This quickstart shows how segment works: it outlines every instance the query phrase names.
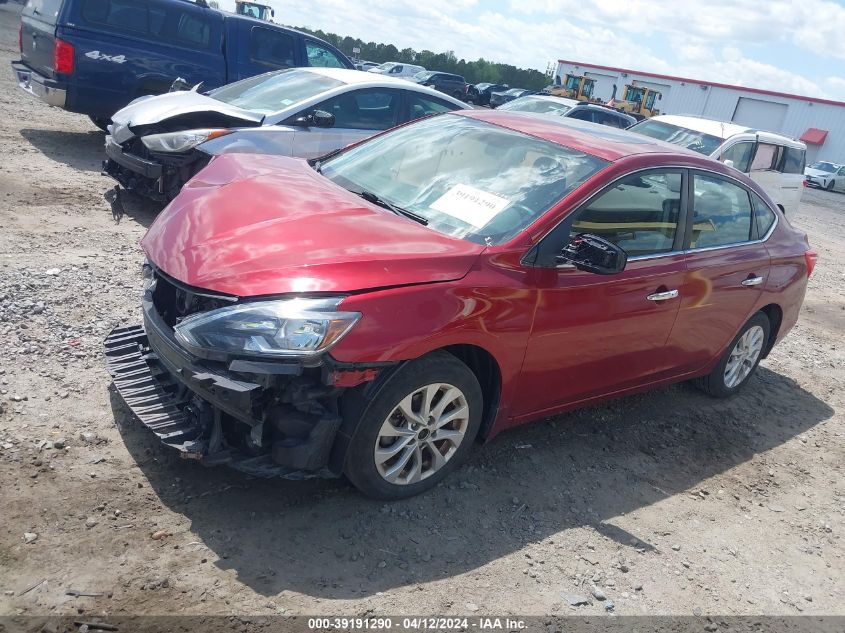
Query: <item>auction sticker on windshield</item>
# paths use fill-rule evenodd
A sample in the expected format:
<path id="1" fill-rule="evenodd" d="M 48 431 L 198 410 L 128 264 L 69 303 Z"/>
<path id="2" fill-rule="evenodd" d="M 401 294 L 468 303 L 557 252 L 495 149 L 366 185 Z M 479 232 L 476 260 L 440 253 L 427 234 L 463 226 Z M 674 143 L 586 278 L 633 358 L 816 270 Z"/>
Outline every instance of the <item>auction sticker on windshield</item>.
<path id="1" fill-rule="evenodd" d="M 475 188 L 464 184 L 459 184 L 454 186 L 429 206 L 431 208 L 456 218 L 477 228 L 483 227 L 501 211 L 510 204 L 510 200 Z"/>

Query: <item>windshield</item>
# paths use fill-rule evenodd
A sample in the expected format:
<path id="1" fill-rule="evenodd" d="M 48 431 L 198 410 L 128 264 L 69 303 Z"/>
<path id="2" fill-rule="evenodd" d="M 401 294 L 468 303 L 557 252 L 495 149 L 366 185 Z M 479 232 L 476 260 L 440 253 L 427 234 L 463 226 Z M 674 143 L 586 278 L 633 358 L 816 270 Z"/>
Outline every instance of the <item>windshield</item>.
<path id="1" fill-rule="evenodd" d="M 572 107 L 562 102 L 558 102 L 553 100 L 529 96 L 524 96 L 504 104 L 497 109 L 502 110 L 507 110 L 557 115 L 560 116 L 564 115 Z"/>
<path id="2" fill-rule="evenodd" d="M 208 96 L 225 103 L 264 114 L 274 113 L 287 108 L 301 101 L 309 99 L 331 89 L 346 85 L 341 81 L 302 69 L 290 69 L 257 76 L 242 80 L 210 92 Z"/>
<path id="3" fill-rule="evenodd" d="M 644 120 L 632 126 L 627 130 L 684 147 L 702 154 L 709 156 L 715 152 L 723 142 L 721 138 L 678 126 L 672 125 L 662 121 L 652 120 Z"/>
<path id="4" fill-rule="evenodd" d="M 446 114 L 425 119 L 382 135 L 348 150 L 321 165 L 321 173 L 337 184 L 357 193 L 366 191 L 425 218 L 430 228 L 444 234 L 491 246 L 513 238 L 584 181 L 606 166 L 607 162 L 591 155 L 488 123 L 465 117 Z"/>
<path id="5" fill-rule="evenodd" d="M 828 173 L 832 173 L 838 170 L 836 166 L 828 162 L 817 162 L 810 165 L 809 168 L 821 171 Z"/>
<path id="6" fill-rule="evenodd" d="M 417 73 L 412 77 L 416 80 L 423 81 L 433 76 L 436 72 L 428 71 L 422 71 Z"/>
<path id="7" fill-rule="evenodd" d="M 394 67 L 398 65 L 398 63 L 392 62 L 386 62 L 377 66 L 377 68 L 384 70 L 389 70 Z"/>

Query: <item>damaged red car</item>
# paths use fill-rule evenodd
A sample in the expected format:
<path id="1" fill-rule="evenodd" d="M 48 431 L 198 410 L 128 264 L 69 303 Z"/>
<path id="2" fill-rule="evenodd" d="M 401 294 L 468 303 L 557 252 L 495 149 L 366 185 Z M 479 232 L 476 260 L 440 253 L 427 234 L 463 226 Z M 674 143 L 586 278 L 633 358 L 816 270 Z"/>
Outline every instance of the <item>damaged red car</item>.
<path id="1" fill-rule="evenodd" d="M 759 363 L 796 322 L 815 259 L 804 234 L 793 228 L 760 187 L 736 170 L 696 154 L 642 136 L 587 123 L 492 111 L 471 110 L 420 120 L 315 161 L 252 155 L 225 155 L 211 161 L 158 217 L 141 243 L 146 254 L 143 325 L 116 329 L 105 342 L 108 365 L 118 391 L 144 424 L 184 456 L 209 464 L 228 464 L 252 475 L 296 478 L 345 475 L 362 493 L 384 499 L 404 498 L 433 487 L 464 460 L 474 444 L 513 426 L 609 398 L 690 379 L 717 398 L 734 394 L 750 380 Z"/>

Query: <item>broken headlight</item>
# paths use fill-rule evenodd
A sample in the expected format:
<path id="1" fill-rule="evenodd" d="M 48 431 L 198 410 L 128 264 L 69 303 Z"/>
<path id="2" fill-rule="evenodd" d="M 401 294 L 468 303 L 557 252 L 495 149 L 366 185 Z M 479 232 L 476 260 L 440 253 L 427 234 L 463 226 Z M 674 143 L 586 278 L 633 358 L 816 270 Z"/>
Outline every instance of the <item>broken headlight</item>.
<path id="1" fill-rule="evenodd" d="M 168 153 L 178 153 L 185 152 L 209 140 L 223 136 L 232 132 L 232 130 L 226 129 L 199 129 L 176 132 L 150 135 L 142 137 L 142 142 L 150 151 Z"/>
<path id="2" fill-rule="evenodd" d="M 326 299 L 296 299 L 272 301 L 260 301 L 229 306 L 208 312 L 187 317 L 175 326 L 175 336 L 182 345 L 192 351 L 202 350 L 243 355 L 276 357 L 309 356 L 325 352 L 348 332 L 360 318 L 361 313 L 336 311 L 342 298 Z"/>

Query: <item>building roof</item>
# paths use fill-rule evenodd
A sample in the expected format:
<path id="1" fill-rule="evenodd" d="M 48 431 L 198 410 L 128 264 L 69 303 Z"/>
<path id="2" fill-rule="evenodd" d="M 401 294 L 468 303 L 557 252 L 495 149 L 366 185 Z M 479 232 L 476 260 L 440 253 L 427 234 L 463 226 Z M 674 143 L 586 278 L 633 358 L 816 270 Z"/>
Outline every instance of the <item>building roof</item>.
<path id="1" fill-rule="evenodd" d="M 488 122 L 555 143 L 610 161 L 615 161 L 627 156 L 652 153 L 671 154 L 702 159 L 702 155 L 693 151 L 643 135 L 608 126 L 596 124 L 565 117 L 549 117 L 516 111 L 502 111 L 485 109 L 458 110 L 452 113 Z"/>
<path id="2" fill-rule="evenodd" d="M 582 67 L 600 69 L 616 72 L 632 74 L 661 79 L 691 83 L 740 91 L 758 94 L 799 100 L 808 102 L 845 107 L 845 102 L 768 90 L 702 80 L 635 70 L 601 65 L 569 60 L 559 59 L 559 63 Z"/>

